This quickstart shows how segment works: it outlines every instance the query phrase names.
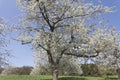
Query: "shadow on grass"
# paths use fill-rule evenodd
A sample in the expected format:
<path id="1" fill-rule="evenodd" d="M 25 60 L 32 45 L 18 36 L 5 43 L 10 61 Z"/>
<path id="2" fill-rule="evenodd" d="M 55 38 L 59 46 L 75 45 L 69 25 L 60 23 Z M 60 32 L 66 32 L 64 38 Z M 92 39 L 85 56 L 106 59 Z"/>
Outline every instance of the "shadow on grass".
<path id="1" fill-rule="evenodd" d="M 105 78 L 105 80 L 118 80 L 118 78 Z"/>
<path id="2" fill-rule="evenodd" d="M 73 77 L 62 77 L 58 79 L 61 80 L 89 80 L 85 78 Z M 51 80 L 49 79 L 44 79 L 47 80 Z"/>
<path id="3" fill-rule="evenodd" d="M 88 80 L 85 78 L 73 77 L 61 77 L 63 78 L 59 78 L 59 80 Z"/>

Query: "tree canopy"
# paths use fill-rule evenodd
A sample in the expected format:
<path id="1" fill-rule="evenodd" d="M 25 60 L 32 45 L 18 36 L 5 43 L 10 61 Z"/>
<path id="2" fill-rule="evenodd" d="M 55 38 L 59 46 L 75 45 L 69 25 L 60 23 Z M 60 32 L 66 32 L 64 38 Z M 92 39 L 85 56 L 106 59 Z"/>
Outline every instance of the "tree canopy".
<path id="1" fill-rule="evenodd" d="M 107 29 L 105 25 L 103 28 L 102 21 L 98 21 L 98 17 L 102 14 L 108 13 L 112 11 L 110 7 L 104 6 L 100 4 L 96 5 L 90 2 L 91 3 L 86 3 L 82 0 L 17 0 L 17 2 L 21 9 L 24 13 L 21 19 L 19 20 L 21 21 L 17 28 L 20 33 L 18 40 L 22 42 L 22 44 L 31 44 L 36 51 L 41 51 L 41 54 L 46 54 L 49 62 L 51 64 L 51 68 L 53 73 L 53 80 L 57 80 L 58 76 L 58 69 L 60 61 L 64 55 L 71 55 L 79 57 L 87 57 L 85 58 L 95 57 L 108 51 L 115 47 L 114 44 L 114 37 L 117 37 L 113 35 L 113 29 Z M 94 22 L 92 21 L 97 20 Z"/>

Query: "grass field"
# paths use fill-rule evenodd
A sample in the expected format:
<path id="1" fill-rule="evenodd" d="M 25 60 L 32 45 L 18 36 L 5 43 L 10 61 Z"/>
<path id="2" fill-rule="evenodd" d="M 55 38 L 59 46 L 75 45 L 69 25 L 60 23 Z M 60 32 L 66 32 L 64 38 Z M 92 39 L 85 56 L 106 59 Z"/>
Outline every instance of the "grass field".
<path id="1" fill-rule="evenodd" d="M 50 76 L 29 76 L 23 75 L 21 76 L 0 76 L 0 80 L 52 80 L 52 77 Z M 117 80 L 117 78 L 115 77 L 110 77 L 107 79 L 104 77 L 85 77 L 73 76 L 75 77 L 71 76 L 61 77 L 63 76 L 59 77 L 59 80 Z"/>

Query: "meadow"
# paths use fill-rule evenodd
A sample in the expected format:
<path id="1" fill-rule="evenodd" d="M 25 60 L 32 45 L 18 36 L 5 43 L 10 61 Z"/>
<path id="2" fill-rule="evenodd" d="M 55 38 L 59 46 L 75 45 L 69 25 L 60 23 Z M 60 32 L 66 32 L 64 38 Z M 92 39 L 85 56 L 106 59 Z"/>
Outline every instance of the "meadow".
<path id="1" fill-rule="evenodd" d="M 21 75 L 15 75 L 11 76 L 0 76 L 0 80 L 52 80 L 52 77 L 50 76 L 33 76 L 23 75 L 19 76 Z M 59 80 L 116 80 L 118 79 L 114 76 L 108 78 L 104 77 L 90 77 L 76 76 L 61 76 L 60 75 Z"/>

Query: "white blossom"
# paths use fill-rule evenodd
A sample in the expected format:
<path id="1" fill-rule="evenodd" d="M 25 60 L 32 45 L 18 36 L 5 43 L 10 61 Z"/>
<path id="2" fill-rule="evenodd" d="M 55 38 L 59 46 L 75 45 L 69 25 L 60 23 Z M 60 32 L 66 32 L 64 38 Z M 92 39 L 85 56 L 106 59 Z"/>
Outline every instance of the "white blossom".
<path id="1" fill-rule="evenodd" d="M 82 0 L 29 0 L 31 1 L 23 0 L 17 0 L 17 2 L 21 9 L 25 12 L 25 16 L 24 16 L 22 21 L 20 25 L 22 25 L 20 27 L 28 26 L 27 29 L 20 30 L 21 33 L 23 33 L 19 36 L 26 36 L 24 37 L 20 37 L 19 40 L 24 41 L 30 42 L 31 45 L 33 45 L 33 48 L 38 51 L 41 51 L 41 54 L 45 53 L 43 52 L 44 50 L 46 55 L 47 55 L 48 60 L 52 67 L 53 67 L 54 64 L 54 67 L 59 66 L 56 64 L 59 64 L 60 60 L 63 56 L 64 55 L 73 55 L 79 57 L 83 57 L 98 56 L 99 53 L 104 53 L 114 47 L 114 41 L 113 41 L 115 36 L 105 28 L 99 27 L 101 26 L 97 21 L 95 26 L 93 22 L 92 24 L 93 19 L 97 19 L 99 16 L 100 15 L 106 13 L 111 12 L 111 8 L 104 6 L 100 5 L 102 4 L 95 5 L 92 3 L 84 3 L 84 1 Z M 89 25 L 93 25 L 92 27 Z M 112 46 L 109 45 L 113 44 L 112 45 Z"/>

